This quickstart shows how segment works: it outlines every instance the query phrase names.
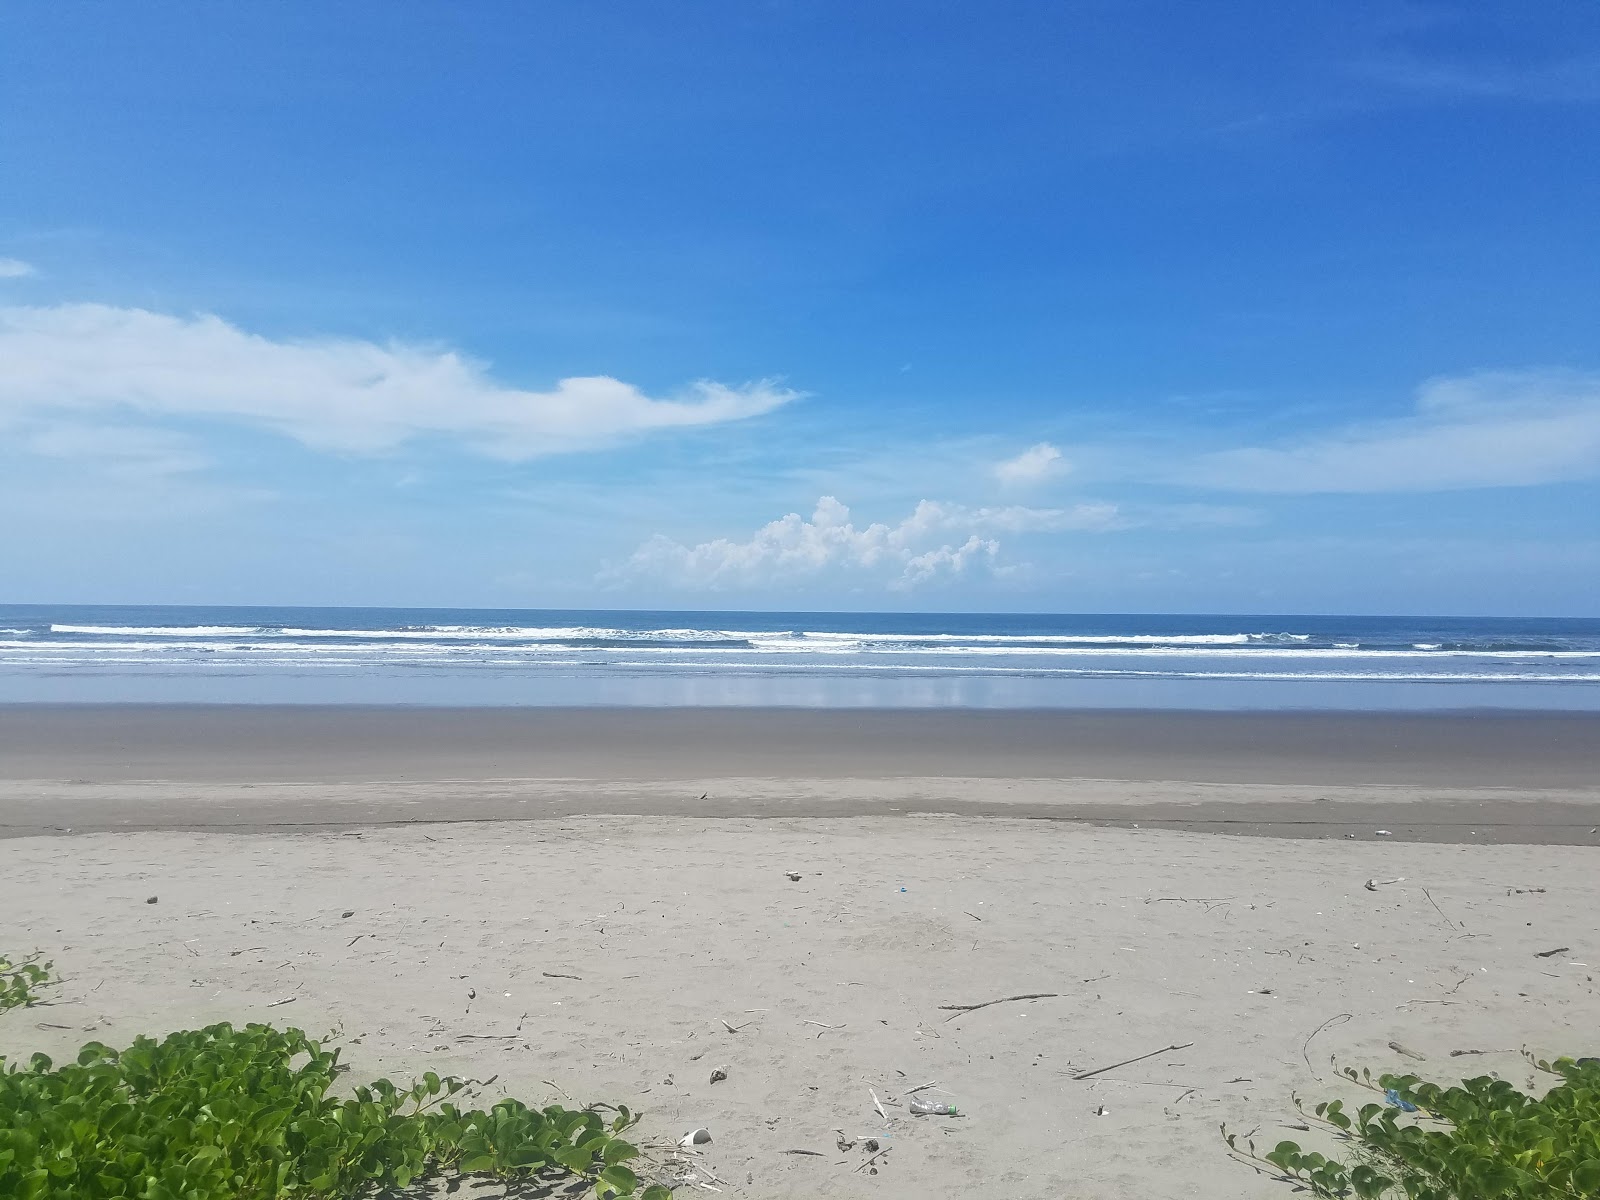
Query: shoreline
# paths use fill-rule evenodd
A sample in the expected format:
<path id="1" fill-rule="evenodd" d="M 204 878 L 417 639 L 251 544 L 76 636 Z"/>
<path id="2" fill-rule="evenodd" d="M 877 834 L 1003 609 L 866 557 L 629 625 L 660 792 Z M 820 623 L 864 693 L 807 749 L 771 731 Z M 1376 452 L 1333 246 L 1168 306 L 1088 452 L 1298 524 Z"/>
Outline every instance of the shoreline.
<path id="1" fill-rule="evenodd" d="M 0 838 L 103 831 L 200 830 L 259 832 L 562 819 L 587 815 L 712 818 L 858 818 L 936 814 L 1300 838 L 1345 838 L 1462 843 L 1600 844 L 1600 714 L 1436 714 L 731 710 L 721 709 L 482 709 L 0 705 Z"/>
<path id="2" fill-rule="evenodd" d="M 0 780 L 67 779 L 98 783 L 149 780 L 231 783 L 534 778 L 644 780 L 752 777 L 859 778 L 939 777 L 1177 780 L 1207 783 L 1286 783 L 1586 789 L 1600 785 L 1600 712 L 1379 713 L 1264 711 L 713 708 L 492 708 L 268 705 L 0 704 Z"/>

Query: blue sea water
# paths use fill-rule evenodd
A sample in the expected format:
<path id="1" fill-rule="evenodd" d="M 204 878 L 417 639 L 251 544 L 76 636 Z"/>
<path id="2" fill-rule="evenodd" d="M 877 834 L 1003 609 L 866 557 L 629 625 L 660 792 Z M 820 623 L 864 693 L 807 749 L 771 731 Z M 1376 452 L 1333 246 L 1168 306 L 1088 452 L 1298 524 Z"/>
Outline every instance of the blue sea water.
<path id="1" fill-rule="evenodd" d="M 69 701 L 499 705 L 768 705 L 789 706 L 1275 709 L 1600 709 L 1600 619 L 1411 617 L 820 613 L 146 606 L 0 606 L 0 702 Z"/>

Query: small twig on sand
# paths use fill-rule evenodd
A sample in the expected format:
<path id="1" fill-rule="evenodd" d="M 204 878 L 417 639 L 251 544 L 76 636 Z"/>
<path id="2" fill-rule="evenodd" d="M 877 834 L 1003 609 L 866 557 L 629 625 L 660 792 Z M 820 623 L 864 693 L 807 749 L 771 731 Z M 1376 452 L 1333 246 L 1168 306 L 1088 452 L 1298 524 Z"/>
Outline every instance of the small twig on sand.
<path id="1" fill-rule="evenodd" d="M 1448 926 L 1455 928 L 1461 928 L 1458 922 L 1455 922 L 1445 914 L 1431 895 L 1428 889 L 1425 886 L 1422 890 L 1425 896 Z"/>
<path id="2" fill-rule="evenodd" d="M 268 1003 L 265 1007 L 274 1007 L 283 1005 L 294 1002 L 296 997 L 291 996 Z"/>
<path id="3" fill-rule="evenodd" d="M 929 1088 L 937 1086 L 937 1079 L 905 1090 L 902 1094 L 908 1096 Z"/>
<path id="4" fill-rule="evenodd" d="M 962 909 L 964 915 L 967 915 L 977 921 L 982 922 L 982 918 L 971 912 Z"/>
<path id="5" fill-rule="evenodd" d="M 1191 1047 L 1195 1043 L 1174 1044 L 1139 1056 L 1090 1071 L 1075 1074 L 1071 1077 L 1078 1080 L 1087 1079 L 1115 1069 L 1172 1051 Z"/>
<path id="6" fill-rule="evenodd" d="M 1228 902 L 1234 899 L 1233 897 L 1199 897 L 1161 896 L 1148 898 L 1143 902 L 1147 904 L 1158 902 L 1181 902 L 1185 903 L 1194 902 L 1205 904 L 1212 904 Z"/>
<path id="7" fill-rule="evenodd" d="M 939 1006 L 943 1011 L 955 1010 L 951 1016 L 946 1018 L 947 1022 L 961 1015 L 996 1004 L 1016 1001 L 1046 998 L 1059 998 L 1059 994 L 1049 993 L 1033 993 L 1005 997 L 972 1005 L 947 1005 Z"/>
<path id="8" fill-rule="evenodd" d="M 846 1024 L 833 1025 L 815 1021 L 806 1020 L 802 1024 L 816 1026 L 823 1029 L 836 1029 L 845 1028 Z"/>
<path id="9" fill-rule="evenodd" d="M 1319 1034 L 1332 1026 L 1345 1023 L 1353 1019 L 1353 1014 L 1347 1013 L 1341 1013 L 1327 1020 L 1317 1027 L 1308 1037 L 1303 1044 L 1302 1055 L 1306 1062 L 1309 1071 L 1320 1083 L 1320 1079 L 1310 1061 L 1308 1051 L 1311 1041 Z"/>
<path id="10" fill-rule="evenodd" d="M 881 1102 L 877 1096 L 874 1089 L 869 1086 L 869 1093 L 877 1110 L 882 1118 L 887 1121 L 887 1114 Z"/>
<path id="11" fill-rule="evenodd" d="M 570 974 L 545 972 L 541 972 L 543 977 L 555 979 L 568 979 L 581 981 L 581 977 Z"/>
<path id="12" fill-rule="evenodd" d="M 1564 946 L 1541 952 L 1536 952 L 1534 956 L 1540 958 L 1547 958 L 1570 951 L 1570 947 Z"/>
<path id="13" fill-rule="evenodd" d="M 823 1153 L 804 1149 L 787 1149 L 781 1152 L 782 1154 L 825 1157 Z"/>
<path id="14" fill-rule="evenodd" d="M 892 1147 L 885 1146 L 866 1160 L 856 1169 L 857 1174 L 875 1164 L 877 1160 L 888 1154 Z"/>
<path id="15" fill-rule="evenodd" d="M 456 1035 L 458 1040 L 514 1040 L 521 1035 L 515 1033 L 507 1035 L 492 1035 L 460 1034 Z"/>
<path id="16" fill-rule="evenodd" d="M 1426 1061 L 1426 1056 L 1408 1048 L 1396 1041 L 1391 1041 L 1387 1043 L 1390 1049 L 1403 1056 L 1418 1061 Z"/>
<path id="17" fill-rule="evenodd" d="M 731 1034 L 736 1034 L 751 1023 L 747 1022 L 737 1027 L 731 1024 L 724 1019 L 719 1019 L 727 1031 Z"/>

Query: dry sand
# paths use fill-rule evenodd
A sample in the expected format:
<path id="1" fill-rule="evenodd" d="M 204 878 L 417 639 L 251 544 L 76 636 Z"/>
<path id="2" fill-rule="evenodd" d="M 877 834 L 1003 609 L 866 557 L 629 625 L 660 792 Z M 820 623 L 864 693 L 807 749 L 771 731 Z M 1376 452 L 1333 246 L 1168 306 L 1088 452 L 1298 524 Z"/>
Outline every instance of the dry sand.
<path id="1" fill-rule="evenodd" d="M 1337 777 L 1338 745 L 1289 763 L 1232 762 L 1233 782 L 1191 758 L 1182 776 L 1083 779 L 1023 738 L 1014 777 L 1000 772 L 1005 753 L 960 755 L 959 724 L 946 728 L 933 765 L 963 775 L 874 773 L 859 741 L 839 747 L 855 774 L 784 779 L 774 758 L 743 776 L 691 773 L 669 752 L 654 782 L 597 759 L 587 775 L 479 778 L 411 771 L 391 785 L 282 741 L 281 770 L 214 747 L 149 775 L 132 737 L 122 758 L 86 732 L 79 757 L 22 754 L 15 712 L 0 715 L 0 813 L 14 834 L 0 843 L 0 945 L 45 951 L 68 979 L 51 1005 L 0 1017 L 0 1052 L 66 1055 L 90 1037 L 109 1042 L 219 1020 L 273 1020 L 320 1032 L 340 1027 L 357 1074 L 499 1074 L 491 1092 L 626 1103 L 646 1111 L 640 1140 L 661 1146 L 697 1125 L 713 1132 L 702 1160 L 727 1196 L 1273 1197 L 1289 1193 L 1224 1156 L 1216 1128 L 1222 1121 L 1268 1145 L 1299 1133 L 1289 1097 L 1351 1094 L 1328 1060 L 1443 1079 L 1489 1071 L 1528 1084 L 1519 1051 L 1595 1053 L 1600 872 L 1592 845 L 1484 844 L 1450 815 L 1459 804 L 1487 804 L 1521 830 L 1562 812 L 1550 841 L 1581 841 L 1600 820 L 1590 742 L 1557 754 L 1552 727 L 1526 725 L 1550 772 L 1529 756 L 1473 782 L 1426 771 L 1428 750 L 1399 730 L 1388 770 Z M 1305 815 L 1248 827 L 1328 833 L 1292 841 L 1129 827 L 1165 804 L 1211 814 L 1266 805 Z M 1408 842 L 1326 823 L 1339 800 L 1420 817 Z M 913 1118 L 904 1107 L 907 1089 L 931 1081 L 965 1116 Z M 890 1147 L 870 1176 L 863 1149 L 836 1150 L 836 1130 Z M 952 1015 L 941 1007 L 1036 991 L 1059 995 Z M 1092 796 L 1122 828 L 1026 817 L 1081 814 Z M 1191 1041 L 1194 1045 L 1080 1081 L 1073 1074 Z M 590 814 L 631 802 L 651 815 L 564 815 L 587 791 Z M 81 833 L 84 816 L 160 829 Z M 374 807 L 407 825 L 365 826 Z M 483 821 L 448 823 L 457 804 Z M 1040 727 L 1070 742 L 1070 724 Z M 722 793 L 699 802 L 703 778 Z"/>

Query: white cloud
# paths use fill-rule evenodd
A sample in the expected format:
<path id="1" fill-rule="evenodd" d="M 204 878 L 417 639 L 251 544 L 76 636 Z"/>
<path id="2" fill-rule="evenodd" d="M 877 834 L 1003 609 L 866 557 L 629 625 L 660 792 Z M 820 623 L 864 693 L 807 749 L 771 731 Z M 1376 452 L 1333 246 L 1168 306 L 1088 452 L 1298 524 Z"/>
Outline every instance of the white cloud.
<path id="1" fill-rule="evenodd" d="M 995 566 L 1001 546 L 991 533 L 1115 529 L 1120 519 L 1115 505 L 1087 503 L 1067 509 L 1035 509 L 1016 506 L 977 508 L 925 500 L 897 524 L 874 523 L 857 528 L 847 507 L 832 496 L 823 496 L 809 520 L 793 512 L 762 527 L 746 540 L 717 539 L 689 546 L 659 534 L 646 541 L 620 569 L 607 573 L 615 579 L 652 578 L 687 587 L 719 588 L 755 585 L 817 576 L 834 570 L 879 580 L 894 588 L 906 588 L 941 577 L 952 577 Z"/>
<path id="2" fill-rule="evenodd" d="M 1415 415 L 1407 419 L 1360 426 L 1282 446 L 1238 448 L 1207 454 L 1171 473 L 1171 481 L 1225 490 L 1286 493 L 1426 492 L 1487 487 L 1528 486 L 1586 479 L 1600 474 L 1600 374 L 1557 370 L 1486 372 L 1428 381 L 1419 389 Z"/>
<path id="3" fill-rule="evenodd" d="M 31 264 L 18 259 L 6 257 L 0 257 L 0 279 L 12 279 L 29 277 L 36 274 L 36 268 Z"/>
<path id="4" fill-rule="evenodd" d="M 88 464 L 96 474 L 116 479 L 153 481 L 203 470 L 211 465 L 187 437 L 167 431 L 139 428 L 60 424 L 25 432 L 16 442 L 23 450 L 40 458 L 69 460 L 78 465 Z"/>
<path id="5" fill-rule="evenodd" d="M 1465 63 L 1398 55 L 1366 63 L 1365 72 L 1391 85 L 1446 97 L 1472 99 L 1506 99 L 1556 103 L 1579 103 L 1600 100 L 1600 55 L 1583 55 L 1524 65 L 1504 63 Z"/>
<path id="6" fill-rule="evenodd" d="M 1040 483 L 1065 471 L 1067 467 L 1058 449 L 1049 443 L 1041 441 L 1015 457 L 995 464 L 994 472 L 1002 484 L 1014 486 Z"/>
<path id="7" fill-rule="evenodd" d="M 164 417 L 233 419 L 269 428 L 319 450 L 377 454 L 424 435 L 450 438 L 483 455 L 513 460 L 598 446 L 651 431 L 721 423 L 766 414 L 798 395 L 765 381 L 736 388 L 710 381 L 695 382 L 678 398 L 654 399 L 631 385 L 606 376 L 564 378 L 550 391 L 523 390 L 494 381 L 482 366 L 450 350 L 340 338 L 276 340 L 248 333 L 213 315 L 178 317 L 144 310 L 93 305 L 0 308 L 0 415 L 107 412 Z"/>

